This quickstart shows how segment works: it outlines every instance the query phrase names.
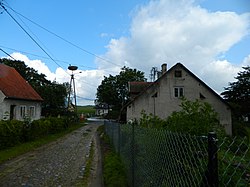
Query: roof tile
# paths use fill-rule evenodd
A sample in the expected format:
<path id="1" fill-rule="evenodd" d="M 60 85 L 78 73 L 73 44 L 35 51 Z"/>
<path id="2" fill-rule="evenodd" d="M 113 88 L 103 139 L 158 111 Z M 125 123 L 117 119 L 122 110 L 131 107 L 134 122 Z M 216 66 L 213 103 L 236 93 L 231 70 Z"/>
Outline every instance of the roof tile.
<path id="1" fill-rule="evenodd" d="M 33 100 L 40 101 L 44 100 L 41 97 L 32 87 L 15 69 L 6 65 L 2 64 L 0 64 L 0 90 L 3 92 L 6 97 L 16 99 Z"/>

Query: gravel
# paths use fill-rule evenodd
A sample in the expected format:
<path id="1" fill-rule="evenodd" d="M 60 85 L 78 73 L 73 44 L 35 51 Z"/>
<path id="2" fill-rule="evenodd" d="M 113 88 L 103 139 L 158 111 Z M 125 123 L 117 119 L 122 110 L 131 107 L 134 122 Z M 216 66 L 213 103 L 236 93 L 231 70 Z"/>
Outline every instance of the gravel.
<path id="1" fill-rule="evenodd" d="M 0 166 L 0 187 L 14 187 L 19 186 L 32 187 L 47 186 L 64 187 L 76 186 L 83 177 L 85 168 L 85 164 L 88 157 L 91 144 L 94 140 L 95 143 L 95 136 L 96 130 L 99 125 L 89 124 L 79 129 L 56 141 L 47 145 L 41 147 L 33 151 L 23 155 L 13 160 L 7 162 Z"/>

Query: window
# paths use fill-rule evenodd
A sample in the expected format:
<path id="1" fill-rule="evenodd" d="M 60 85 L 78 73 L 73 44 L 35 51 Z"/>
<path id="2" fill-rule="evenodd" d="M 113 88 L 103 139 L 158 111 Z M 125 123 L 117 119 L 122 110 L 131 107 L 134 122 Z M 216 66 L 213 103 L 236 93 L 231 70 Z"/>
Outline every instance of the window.
<path id="1" fill-rule="evenodd" d="M 200 92 L 200 99 L 203 100 L 207 98 L 202 94 Z"/>
<path id="2" fill-rule="evenodd" d="M 174 90 L 174 97 L 178 97 L 177 98 L 184 96 L 184 88 L 182 87 L 175 87 Z"/>
<path id="3" fill-rule="evenodd" d="M 20 106 L 20 116 L 24 118 L 26 113 L 26 106 Z"/>
<path id="4" fill-rule="evenodd" d="M 29 109 L 29 115 L 30 117 L 34 117 L 35 115 L 35 107 L 34 106 L 30 106 Z"/>
<path id="5" fill-rule="evenodd" d="M 182 77 L 182 71 L 180 70 L 175 70 L 175 72 L 174 76 L 178 78 Z"/>

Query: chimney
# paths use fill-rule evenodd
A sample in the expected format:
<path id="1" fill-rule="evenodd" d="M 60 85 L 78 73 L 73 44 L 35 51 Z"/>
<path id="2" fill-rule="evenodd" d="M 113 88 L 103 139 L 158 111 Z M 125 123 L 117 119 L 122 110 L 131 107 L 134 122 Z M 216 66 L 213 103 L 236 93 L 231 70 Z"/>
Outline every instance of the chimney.
<path id="1" fill-rule="evenodd" d="M 162 66 L 162 76 L 167 70 L 167 64 L 165 63 L 163 64 L 162 64 L 161 68 Z"/>

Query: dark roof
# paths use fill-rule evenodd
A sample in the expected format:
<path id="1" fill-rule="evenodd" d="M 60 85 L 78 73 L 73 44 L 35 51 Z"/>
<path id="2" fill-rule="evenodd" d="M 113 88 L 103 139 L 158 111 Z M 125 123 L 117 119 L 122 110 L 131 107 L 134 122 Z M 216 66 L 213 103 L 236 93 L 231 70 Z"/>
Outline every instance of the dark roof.
<path id="1" fill-rule="evenodd" d="M 133 94 L 137 94 L 143 91 L 149 86 L 153 83 L 151 82 L 129 82 L 129 93 Z"/>
<path id="2" fill-rule="evenodd" d="M 7 98 L 14 99 L 33 100 L 37 101 L 41 101 L 43 100 L 40 96 L 24 78 L 13 68 L 3 64 L 0 64 L 0 89 L 4 94 Z"/>

